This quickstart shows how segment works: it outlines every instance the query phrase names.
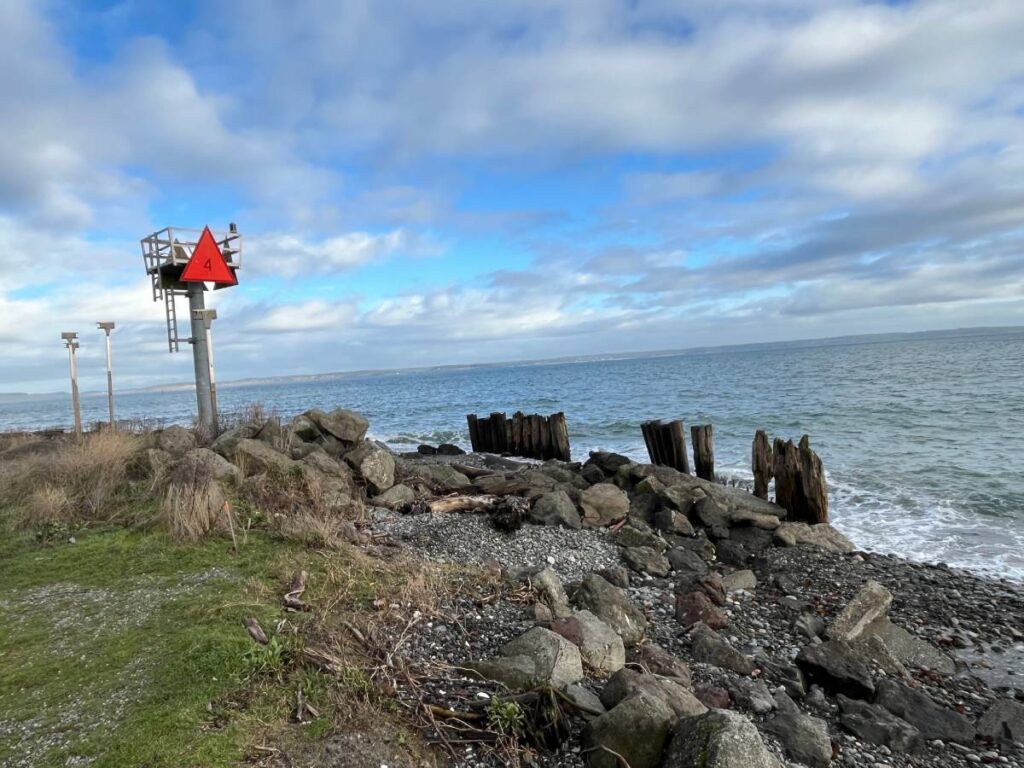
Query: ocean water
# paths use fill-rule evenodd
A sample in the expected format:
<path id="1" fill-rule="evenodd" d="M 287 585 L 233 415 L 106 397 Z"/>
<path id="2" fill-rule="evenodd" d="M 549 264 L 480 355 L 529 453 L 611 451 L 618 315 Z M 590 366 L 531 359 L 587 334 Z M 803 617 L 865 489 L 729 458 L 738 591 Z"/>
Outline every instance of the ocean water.
<path id="1" fill-rule="evenodd" d="M 399 449 L 412 449 L 420 442 L 455 442 L 468 447 L 465 414 L 491 411 L 566 412 L 574 457 L 584 459 L 590 449 L 603 448 L 646 459 L 639 423 L 649 418 L 682 418 L 687 424 L 713 422 L 717 472 L 729 478 L 749 479 L 751 442 L 756 428 L 793 440 L 808 433 L 826 468 L 833 522 L 860 547 L 1024 581 L 1024 332 L 1003 332 L 985 336 L 822 345 L 816 347 L 739 349 L 626 359 L 399 372 L 270 385 L 223 386 L 218 394 L 222 412 L 257 401 L 287 417 L 310 408 L 348 407 L 364 414 L 371 421 L 371 434 Z M 118 400 L 118 417 L 163 417 L 168 423 L 191 421 L 195 397 L 188 391 L 122 394 Z M 0 405 L 0 429 L 31 428 L 69 423 L 67 397 Z M 105 419 L 105 397 L 85 397 L 82 416 L 88 421 Z"/>

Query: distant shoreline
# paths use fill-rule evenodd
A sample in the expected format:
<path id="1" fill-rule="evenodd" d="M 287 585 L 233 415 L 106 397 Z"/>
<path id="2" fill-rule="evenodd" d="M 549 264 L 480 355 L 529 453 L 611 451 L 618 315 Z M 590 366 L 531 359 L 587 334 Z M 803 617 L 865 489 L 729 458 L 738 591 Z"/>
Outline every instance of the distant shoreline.
<path id="1" fill-rule="evenodd" d="M 339 380 L 390 374 L 399 375 L 434 371 L 473 370 L 481 369 L 626 360 L 750 351 L 749 352 L 839 346 L 919 340 L 948 339 L 1024 334 L 1024 326 L 982 326 L 924 331 L 849 335 L 804 339 L 627 352 L 610 352 L 587 355 L 477 363 L 457 363 L 406 368 L 365 369 L 267 377 L 251 377 L 218 382 L 218 387 L 238 387 Z M 42 393 L 0 393 L 0 404 L 21 403 L 67 396 L 65 391 Z M 180 382 L 121 390 L 122 394 L 192 391 L 194 384 Z M 82 397 L 105 396 L 104 391 L 82 392 Z"/>

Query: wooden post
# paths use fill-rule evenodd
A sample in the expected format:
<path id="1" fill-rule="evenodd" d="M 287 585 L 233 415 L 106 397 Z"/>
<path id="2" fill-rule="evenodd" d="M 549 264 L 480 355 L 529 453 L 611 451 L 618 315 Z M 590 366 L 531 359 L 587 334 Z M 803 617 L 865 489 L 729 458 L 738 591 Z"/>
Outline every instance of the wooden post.
<path id="1" fill-rule="evenodd" d="M 757 430 L 755 436 L 752 447 L 752 467 L 754 478 L 754 495 L 764 499 L 768 499 L 768 486 L 772 476 L 772 450 L 766 432 L 762 430 Z"/>
<path id="2" fill-rule="evenodd" d="M 655 421 L 641 422 L 641 430 L 650 460 L 650 464 L 658 465 L 658 457 L 656 448 L 656 444 L 654 440 L 653 433 Z"/>
<path id="3" fill-rule="evenodd" d="M 827 489 L 822 462 L 816 453 L 809 446 L 809 435 L 804 435 L 801 439 L 799 445 L 799 451 L 802 485 L 802 493 L 806 506 L 807 522 L 814 524 L 829 522 Z"/>
<path id="4" fill-rule="evenodd" d="M 478 428 L 478 419 L 475 413 L 467 415 L 467 420 L 471 444 L 471 448 L 474 453 L 480 451 L 480 440 Z"/>
<path id="5" fill-rule="evenodd" d="M 674 420 L 667 425 L 667 429 L 671 443 L 673 447 L 674 468 L 686 474 L 690 474 L 690 469 L 685 437 L 685 429 L 682 420 Z"/>
<path id="6" fill-rule="evenodd" d="M 697 476 L 705 480 L 714 481 L 714 461 L 713 438 L 713 429 L 711 424 L 705 425 L 695 425 L 691 427 L 691 434 L 694 457 L 694 469 Z"/>
<path id="7" fill-rule="evenodd" d="M 516 455 L 524 455 L 523 436 L 523 423 L 524 415 L 520 410 L 513 414 L 512 423 L 512 452 Z"/>
<path id="8" fill-rule="evenodd" d="M 550 416 L 553 442 L 555 448 L 554 457 L 562 461 L 570 461 L 571 451 L 566 420 L 563 411 Z"/>
<path id="9" fill-rule="evenodd" d="M 498 454 L 505 452 L 505 439 L 504 414 L 499 412 L 493 412 L 490 416 L 492 441 L 491 451 Z"/>
<path id="10" fill-rule="evenodd" d="M 775 438 L 773 450 L 773 473 L 775 478 L 776 496 L 776 503 L 789 511 L 789 519 L 794 522 L 806 522 L 807 514 L 804 494 L 799 450 L 791 440 L 787 441 Z"/>

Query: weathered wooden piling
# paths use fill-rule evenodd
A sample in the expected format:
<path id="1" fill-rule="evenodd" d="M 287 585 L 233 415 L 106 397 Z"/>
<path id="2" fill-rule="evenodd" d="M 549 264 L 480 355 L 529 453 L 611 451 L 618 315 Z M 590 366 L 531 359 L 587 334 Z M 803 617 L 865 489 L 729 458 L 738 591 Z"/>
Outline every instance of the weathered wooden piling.
<path id="1" fill-rule="evenodd" d="M 777 437 L 774 442 L 772 463 L 776 490 L 776 503 L 789 511 L 789 519 L 795 522 L 805 522 L 813 524 L 829 522 L 827 489 L 822 462 L 809 445 L 809 436 L 803 435 L 798 446 L 790 440 L 786 442 Z"/>
<path id="2" fill-rule="evenodd" d="M 768 499 L 768 485 L 773 476 L 772 467 L 772 450 L 766 432 L 762 430 L 756 430 L 752 448 L 752 469 L 754 477 L 754 495 L 764 499 Z"/>
<path id="3" fill-rule="evenodd" d="M 560 412 L 547 417 L 535 414 L 529 416 L 517 411 L 510 420 L 503 412 L 495 412 L 482 419 L 475 414 L 466 415 L 473 452 L 507 453 L 528 458 L 570 460 L 571 451 L 565 414 Z"/>
<path id="4" fill-rule="evenodd" d="M 696 475 L 704 480 L 715 481 L 714 466 L 713 429 L 711 424 L 691 426 L 691 436 L 694 458 L 694 470 Z"/>
<path id="5" fill-rule="evenodd" d="M 641 423 L 641 429 L 650 459 L 652 464 L 671 467 L 685 473 L 690 474 L 690 469 L 683 422 L 679 420 L 664 423 L 659 420 L 654 420 Z"/>

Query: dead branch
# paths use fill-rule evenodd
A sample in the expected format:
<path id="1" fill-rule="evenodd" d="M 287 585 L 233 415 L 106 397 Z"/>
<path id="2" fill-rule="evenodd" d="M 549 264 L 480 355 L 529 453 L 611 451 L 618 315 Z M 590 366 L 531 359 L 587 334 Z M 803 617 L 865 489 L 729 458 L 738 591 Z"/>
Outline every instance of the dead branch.
<path id="1" fill-rule="evenodd" d="M 254 641 L 262 645 L 268 644 L 269 640 L 257 619 L 253 617 L 246 617 L 243 621 L 244 626 Z"/>

